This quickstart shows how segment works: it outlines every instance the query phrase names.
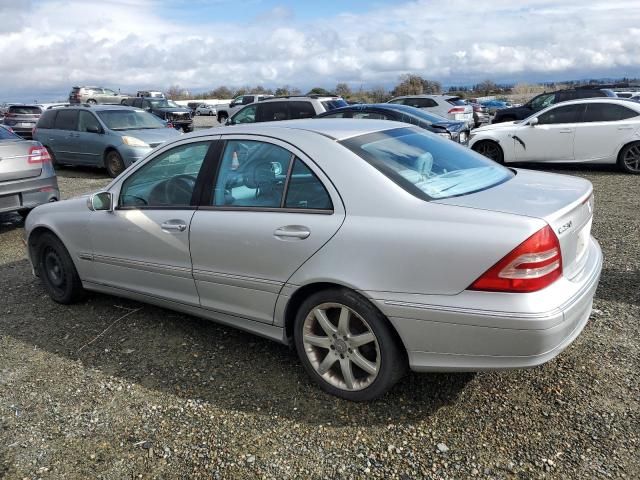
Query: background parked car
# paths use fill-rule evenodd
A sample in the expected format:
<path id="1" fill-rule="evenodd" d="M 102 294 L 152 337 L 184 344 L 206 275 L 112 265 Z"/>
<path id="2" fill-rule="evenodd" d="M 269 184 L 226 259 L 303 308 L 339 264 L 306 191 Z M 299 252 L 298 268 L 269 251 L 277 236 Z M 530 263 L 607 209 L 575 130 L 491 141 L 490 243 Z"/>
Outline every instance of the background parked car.
<path id="1" fill-rule="evenodd" d="M 26 139 L 32 139 L 32 131 L 36 124 L 43 110 L 42 105 L 24 104 L 26 105 L 10 105 L 7 109 L 2 120 L 3 124 L 11 128 L 13 132 Z"/>
<path id="2" fill-rule="evenodd" d="M 467 103 L 472 107 L 473 111 L 474 126 L 477 128 L 481 125 L 490 123 L 490 116 L 489 109 L 485 106 L 477 102 L 474 102 L 467 99 Z"/>
<path id="3" fill-rule="evenodd" d="M 404 105 L 383 103 L 384 104 L 361 104 L 338 108 L 319 115 L 315 118 L 338 118 L 361 119 L 392 120 L 412 124 L 459 143 L 466 145 L 469 138 L 469 126 L 464 122 L 454 122 L 447 119 L 420 109 Z"/>
<path id="4" fill-rule="evenodd" d="M 460 97 L 448 95 L 412 95 L 393 98 L 387 103 L 406 105 L 427 110 L 440 116 L 451 120 L 466 122 L 470 128 L 474 126 L 473 108 L 462 99 Z"/>
<path id="5" fill-rule="evenodd" d="M 200 104 L 196 109 L 195 114 L 197 115 L 201 115 L 216 116 L 217 114 L 217 110 L 215 106 L 210 104 Z"/>
<path id="6" fill-rule="evenodd" d="M 160 98 L 166 98 L 164 93 L 161 91 L 138 91 L 136 94 L 137 97 L 141 97 Z"/>
<path id="7" fill-rule="evenodd" d="M 115 177 L 133 163 L 145 157 L 151 150 L 167 141 L 180 135 L 175 129 L 166 127 L 164 123 L 154 115 L 136 108 L 124 106 L 98 106 L 88 107 L 80 105 L 48 109 L 42 115 L 35 129 L 34 138 L 41 142 L 48 150 L 53 162 L 57 164 L 104 166 L 110 176 Z"/>
<path id="8" fill-rule="evenodd" d="M 189 108 L 183 107 L 168 99 L 160 98 L 130 97 L 122 101 L 122 104 L 142 109 L 153 114 L 169 123 L 176 129 L 181 129 L 186 133 L 193 131 L 193 122 L 191 110 Z"/>
<path id="9" fill-rule="evenodd" d="M 528 102 L 518 107 L 506 108 L 497 111 L 492 123 L 498 123 L 525 119 L 532 114 L 557 103 L 570 100 L 586 98 L 607 97 L 616 97 L 616 94 L 610 89 L 595 87 L 585 86 L 577 88 L 561 90 L 555 92 L 543 93 L 536 96 Z"/>
<path id="10" fill-rule="evenodd" d="M 218 120 L 220 123 L 224 123 L 236 113 L 245 106 L 251 104 L 273 97 L 273 95 L 263 94 L 246 94 L 237 96 L 228 104 L 220 104 L 216 106 Z"/>
<path id="11" fill-rule="evenodd" d="M 0 213 L 15 211 L 25 217 L 31 209 L 41 204 L 58 200 L 60 196 L 56 175 L 47 150 L 38 141 L 25 140 L 8 129 L 0 125 Z"/>
<path id="12" fill-rule="evenodd" d="M 117 93 L 113 90 L 101 87 L 73 87 L 69 95 L 69 103 L 74 104 L 79 104 L 83 103 L 90 104 L 120 104 L 122 100 L 129 96 Z"/>
<path id="13" fill-rule="evenodd" d="M 349 105 L 340 97 L 332 96 L 309 95 L 311 96 L 292 96 L 274 97 L 250 104 L 239 111 L 226 123 L 229 125 L 233 125 L 237 123 L 251 123 L 297 119 L 312 118 L 321 113 Z"/>
<path id="14" fill-rule="evenodd" d="M 488 111 L 490 115 L 494 115 L 497 111 L 502 109 L 509 108 L 509 106 L 506 102 L 498 100 L 489 100 L 480 102 L 481 105 L 485 107 Z"/>
<path id="15" fill-rule="evenodd" d="M 592 98 L 559 103 L 535 114 L 520 122 L 495 124 L 474 130 L 470 144 L 472 149 L 494 160 L 505 163 L 525 161 L 536 162 L 579 162 L 613 164 L 618 164 L 623 171 L 640 174 L 640 104 L 631 100 L 612 98 Z"/>
<path id="16" fill-rule="evenodd" d="M 187 104 L 187 108 L 191 109 L 192 117 L 196 115 L 196 110 L 202 103 L 202 101 L 195 101 L 191 102 L 188 102 Z"/>

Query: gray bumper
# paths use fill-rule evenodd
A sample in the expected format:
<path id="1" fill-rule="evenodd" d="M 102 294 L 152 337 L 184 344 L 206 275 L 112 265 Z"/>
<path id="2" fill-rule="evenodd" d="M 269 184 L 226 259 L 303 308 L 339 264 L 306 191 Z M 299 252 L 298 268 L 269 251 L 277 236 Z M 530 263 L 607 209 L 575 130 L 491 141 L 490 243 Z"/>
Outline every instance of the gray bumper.
<path id="1" fill-rule="evenodd" d="M 31 209 L 41 204 L 60 199 L 60 194 L 56 176 L 50 177 L 37 177 L 33 179 L 20 180 L 0 183 L 0 212 L 8 212 L 26 209 Z"/>

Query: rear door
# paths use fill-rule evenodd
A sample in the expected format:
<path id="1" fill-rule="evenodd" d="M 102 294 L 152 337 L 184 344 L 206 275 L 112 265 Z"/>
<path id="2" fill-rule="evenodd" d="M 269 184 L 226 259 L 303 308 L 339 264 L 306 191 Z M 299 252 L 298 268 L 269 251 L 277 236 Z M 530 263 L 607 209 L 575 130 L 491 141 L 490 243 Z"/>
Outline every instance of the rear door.
<path id="1" fill-rule="evenodd" d="M 638 112 L 619 104 L 594 102 L 586 104 L 586 109 L 581 123 L 577 124 L 575 136 L 575 159 L 579 161 L 610 161 L 615 162 L 617 158 L 617 153 L 622 145 L 632 138 L 633 134 L 638 130 Z"/>
<path id="2" fill-rule="evenodd" d="M 584 104 L 574 104 L 572 105 L 559 105 L 538 115 L 538 124 L 534 126 L 522 125 L 514 131 L 513 135 L 515 152 L 517 161 L 554 162 L 561 162 L 574 161 L 574 138 L 577 124 L 581 120 Z"/>
<path id="3" fill-rule="evenodd" d="M 53 128 L 47 131 L 46 135 L 47 139 L 47 144 L 52 150 L 58 162 L 76 163 L 77 158 L 76 153 L 78 148 L 77 144 L 78 134 L 77 129 L 78 113 L 78 109 L 62 109 L 57 112 Z"/>
<path id="4" fill-rule="evenodd" d="M 344 209 L 339 197 L 329 181 L 311 159 L 290 145 L 274 139 L 237 135 L 225 141 L 219 162 L 217 177 L 204 192 L 200 208 L 196 211 L 192 220 L 190 242 L 193 271 L 202 306 L 208 309 L 271 324 L 278 295 L 283 286 L 295 271 L 336 233 L 344 219 Z"/>

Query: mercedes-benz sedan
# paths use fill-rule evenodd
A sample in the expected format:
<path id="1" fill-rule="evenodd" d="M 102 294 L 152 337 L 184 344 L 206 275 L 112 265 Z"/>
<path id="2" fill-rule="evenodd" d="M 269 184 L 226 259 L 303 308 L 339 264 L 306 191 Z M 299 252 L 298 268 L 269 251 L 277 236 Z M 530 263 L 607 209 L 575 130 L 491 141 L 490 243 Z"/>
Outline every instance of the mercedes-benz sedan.
<path id="1" fill-rule="evenodd" d="M 214 129 L 187 135 L 164 145 L 117 177 L 104 191 L 36 208 L 27 219 L 25 227 L 31 263 L 49 295 L 60 304 L 79 301 L 87 289 L 122 296 L 197 315 L 294 345 L 307 372 L 325 391 L 352 400 L 369 400 L 386 392 L 409 367 L 415 371 L 476 370 L 533 367 L 554 358 L 573 341 L 587 324 L 602 265 L 601 249 L 590 234 L 593 209 L 592 185 L 580 178 L 506 168 L 467 149 L 416 127 L 390 121 L 314 119 Z"/>

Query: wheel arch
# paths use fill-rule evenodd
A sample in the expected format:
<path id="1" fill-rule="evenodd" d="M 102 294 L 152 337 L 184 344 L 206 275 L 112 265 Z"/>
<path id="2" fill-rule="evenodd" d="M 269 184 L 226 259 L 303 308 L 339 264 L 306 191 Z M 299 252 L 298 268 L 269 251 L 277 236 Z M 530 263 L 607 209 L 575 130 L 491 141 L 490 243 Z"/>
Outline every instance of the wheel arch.
<path id="1" fill-rule="evenodd" d="M 289 298 L 284 309 L 284 313 L 283 317 L 284 323 L 284 334 L 286 342 L 289 346 L 293 346 L 293 338 L 295 319 L 298 311 L 303 302 L 310 296 L 318 292 L 331 289 L 339 289 L 348 290 L 366 299 L 382 316 L 385 320 L 398 346 L 401 350 L 407 363 L 408 361 L 408 351 L 401 337 L 395 327 L 387 317 L 378 307 L 372 299 L 362 292 L 350 287 L 336 282 L 326 281 L 318 281 L 299 287 Z"/>
<path id="2" fill-rule="evenodd" d="M 640 145 L 640 139 L 636 139 L 628 141 L 627 141 L 619 147 L 615 158 L 616 164 L 620 168 L 625 168 L 624 172 L 628 172 L 625 167 L 622 167 L 622 152 L 628 147 L 635 144 Z"/>
<path id="3" fill-rule="evenodd" d="M 109 145 L 104 149 L 102 157 L 102 167 L 106 168 L 106 159 L 108 154 L 112 152 L 114 152 L 118 153 L 121 157 L 122 158 L 124 158 L 118 149 L 113 145 Z"/>
<path id="4" fill-rule="evenodd" d="M 38 265 L 35 248 L 39 239 L 45 234 L 49 233 L 57 238 L 65 247 L 69 251 L 64 241 L 58 233 L 49 227 L 40 225 L 32 229 L 29 234 L 27 240 L 28 255 L 31 261 L 35 275 L 39 276 Z M 71 257 L 75 265 L 75 260 Z"/>

